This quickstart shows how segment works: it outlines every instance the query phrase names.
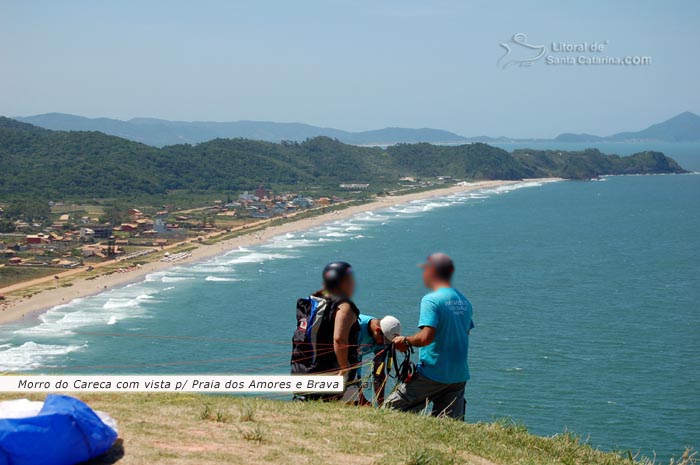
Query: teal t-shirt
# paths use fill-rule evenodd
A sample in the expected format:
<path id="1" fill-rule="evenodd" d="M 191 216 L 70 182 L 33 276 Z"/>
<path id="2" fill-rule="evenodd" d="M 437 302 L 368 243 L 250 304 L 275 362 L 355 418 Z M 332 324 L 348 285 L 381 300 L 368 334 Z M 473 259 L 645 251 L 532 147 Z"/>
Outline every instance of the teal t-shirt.
<path id="1" fill-rule="evenodd" d="M 384 345 L 377 344 L 375 340 L 369 331 L 369 325 L 370 321 L 378 318 L 360 313 L 358 320 L 360 327 L 358 342 L 358 347 L 360 358 L 371 353 L 376 353 L 383 349 Z"/>
<path id="2" fill-rule="evenodd" d="M 384 349 L 384 345 L 377 344 L 375 340 L 370 333 L 369 323 L 372 319 L 376 319 L 375 317 L 363 314 L 360 314 L 358 320 L 360 326 L 360 330 L 358 340 L 358 351 L 360 360 L 362 360 L 365 355 L 371 354 L 375 355 Z M 358 377 L 361 377 L 362 366 L 357 369 Z M 371 365 L 370 370 L 371 372 Z"/>
<path id="3" fill-rule="evenodd" d="M 467 381 L 470 377 L 468 363 L 469 332 L 473 325 L 472 319 L 473 313 L 472 306 L 468 299 L 454 288 L 442 288 L 424 296 L 421 302 L 419 327 L 430 326 L 436 329 L 434 341 L 427 346 L 420 348 L 420 353 L 418 369 L 421 374 L 434 381 L 442 383 L 457 383 Z"/>

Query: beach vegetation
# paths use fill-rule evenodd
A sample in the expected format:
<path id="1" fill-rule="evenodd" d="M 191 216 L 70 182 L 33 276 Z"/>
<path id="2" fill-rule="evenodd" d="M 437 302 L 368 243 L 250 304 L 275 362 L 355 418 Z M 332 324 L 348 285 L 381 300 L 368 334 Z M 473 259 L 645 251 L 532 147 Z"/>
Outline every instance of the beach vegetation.
<path id="1" fill-rule="evenodd" d="M 150 205 L 186 203 L 202 196 L 219 195 L 224 198 L 234 192 L 253 190 L 262 185 L 296 190 L 332 193 L 341 191 L 340 185 L 368 185 L 367 195 L 397 188 L 401 178 L 420 178 L 449 183 L 460 180 L 513 180 L 537 177 L 559 177 L 573 179 L 586 179 L 604 174 L 671 173 L 684 172 L 676 162 L 658 152 L 645 152 L 627 157 L 603 154 L 594 149 L 577 152 L 517 150 L 513 153 L 482 143 L 447 146 L 432 145 L 427 143 L 401 144 L 384 148 L 349 145 L 327 137 L 318 137 L 301 142 L 275 143 L 243 139 L 217 139 L 195 145 L 182 144 L 158 148 L 97 132 L 51 131 L 0 116 L 0 198 L 7 201 L 6 215 L 49 221 L 49 200 L 64 199 L 108 203 L 100 218 L 116 225 L 125 219 L 126 205 Z"/>

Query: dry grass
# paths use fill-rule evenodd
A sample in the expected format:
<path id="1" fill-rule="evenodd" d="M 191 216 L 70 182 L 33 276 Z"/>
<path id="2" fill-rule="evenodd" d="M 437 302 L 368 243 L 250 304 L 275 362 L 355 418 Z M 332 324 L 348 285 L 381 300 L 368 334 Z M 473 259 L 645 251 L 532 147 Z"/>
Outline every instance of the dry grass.
<path id="1" fill-rule="evenodd" d="M 148 465 L 153 464 L 194 465 L 293 463 L 298 464 L 379 464 L 444 465 L 458 464 L 491 465 L 521 464 L 544 465 L 553 464 L 627 465 L 641 463 L 619 455 L 595 450 L 568 433 L 546 438 L 529 435 L 524 427 L 505 422 L 472 424 L 362 407 L 352 407 L 330 403 L 306 403 L 282 402 L 244 397 L 179 394 L 92 394 L 79 396 L 94 408 L 110 413 L 119 423 L 120 441 L 107 456 L 90 464 Z M 689 465 L 698 463 L 692 455 L 677 460 L 673 465 Z"/>

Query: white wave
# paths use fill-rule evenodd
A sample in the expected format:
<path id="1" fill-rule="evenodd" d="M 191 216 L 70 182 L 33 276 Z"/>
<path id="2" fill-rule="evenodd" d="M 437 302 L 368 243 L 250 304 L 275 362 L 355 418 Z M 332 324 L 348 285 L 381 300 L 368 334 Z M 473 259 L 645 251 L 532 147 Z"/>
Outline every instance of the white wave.
<path id="1" fill-rule="evenodd" d="M 237 264 L 256 263 L 261 263 L 270 260 L 282 259 L 286 259 L 297 258 L 290 255 L 275 253 L 266 254 L 266 253 L 253 252 L 246 255 L 241 256 L 228 261 L 227 264 L 233 265 Z"/>
<path id="2" fill-rule="evenodd" d="M 207 276 L 204 281 L 217 282 L 236 282 L 241 281 L 241 279 L 235 278 L 220 277 L 214 276 Z"/>
<path id="3" fill-rule="evenodd" d="M 60 305 L 50 309 L 39 317 L 40 324 L 16 330 L 13 334 L 19 335 L 44 336 L 64 336 L 72 334 L 75 329 L 87 326 L 111 324 L 129 318 L 144 317 L 146 313 L 141 304 L 155 298 L 151 294 L 159 291 L 143 289 L 143 284 L 142 287 L 125 288 L 114 290 L 94 296 L 82 299 L 77 299 L 67 304 Z"/>
<path id="4" fill-rule="evenodd" d="M 144 281 L 147 282 L 162 282 L 162 278 L 166 275 L 166 272 L 155 272 L 149 274 L 145 276 Z"/>
<path id="5" fill-rule="evenodd" d="M 110 299 L 101 307 L 104 309 L 113 309 L 129 307 L 135 307 L 139 305 L 141 301 L 146 300 L 153 299 L 152 295 L 146 294 L 141 294 L 134 298 L 116 298 Z"/>
<path id="6" fill-rule="evenodd" d="M 186 276 L 163 276 L 161 280 L 164 283 L 180 282 L 190 280 L 192 279 L 192 277 Z"/>
<path id="7" fill-rule="evenodd" d="M 29 370 L 41 367 L 51 363 L 56 359 L 82 348 L 86 347 L 86 345 L 58 345 L 40 344 L 32 341 L 28 341 L 19 346 L 16 346 L 0 351 L 0 370 L 9 371 L 18 371 Z"/>
<path id="8" fill-rule="evenodd" d="M 312 247 L 318 244 L 314 241 L 302 238 L 300 239 L 293 238 L 281 237 L 279 238 L 273 238 L 272 242 L 265 244 L 261 245 L 262 248 L 269 249 L 294 249 L 304 247 Z"/>
<path id="9" fill-rule="evenodd" d="M 203 274 L 208 274 L 226 272 L 231 272 L 235 270 L 232 267 L 223 265 L 215 265 L 212 264 L 208 265 L 197 265 L 192 267 L 192 271 Z"/>

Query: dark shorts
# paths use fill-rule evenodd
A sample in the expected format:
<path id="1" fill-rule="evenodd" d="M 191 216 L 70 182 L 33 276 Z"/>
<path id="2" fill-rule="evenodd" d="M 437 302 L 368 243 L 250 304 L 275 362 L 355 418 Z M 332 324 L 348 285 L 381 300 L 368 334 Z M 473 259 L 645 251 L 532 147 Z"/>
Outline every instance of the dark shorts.
<path id="1" fill-rule="evenodd" d="M 466 386 L 466 382 L 448 384 L 435 382 L 416 372 L 410 382 L 399 384 L 396 388 L 387 398 L 384 403 L 384 407 L 405 411 L 417 412 L 427 410 L 429 403 L 433 404 L 430 414 L 436 416 L 445 416 L 450 418 L 464 420 L 466 402 L 464 397 Z"/>

